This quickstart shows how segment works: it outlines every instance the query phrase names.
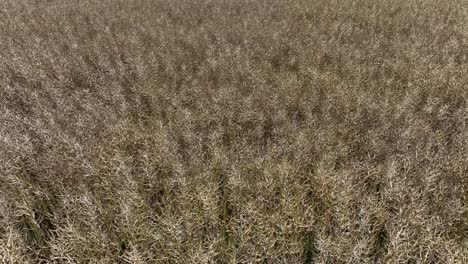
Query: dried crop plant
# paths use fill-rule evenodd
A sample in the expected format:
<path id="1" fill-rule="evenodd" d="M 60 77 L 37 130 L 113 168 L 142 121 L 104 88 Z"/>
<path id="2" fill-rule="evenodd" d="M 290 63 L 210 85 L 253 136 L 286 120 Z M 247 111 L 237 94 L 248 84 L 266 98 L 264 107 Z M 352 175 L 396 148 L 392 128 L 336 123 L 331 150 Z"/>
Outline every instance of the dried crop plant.
<path id="1" fill-rule="evenodd" d="M 1 0 L 0 5 L 0 263 L 448 263 L 468 263 L 468 129 L 468 2 L 464 0 L 312 0 L 47 0 Z"/>

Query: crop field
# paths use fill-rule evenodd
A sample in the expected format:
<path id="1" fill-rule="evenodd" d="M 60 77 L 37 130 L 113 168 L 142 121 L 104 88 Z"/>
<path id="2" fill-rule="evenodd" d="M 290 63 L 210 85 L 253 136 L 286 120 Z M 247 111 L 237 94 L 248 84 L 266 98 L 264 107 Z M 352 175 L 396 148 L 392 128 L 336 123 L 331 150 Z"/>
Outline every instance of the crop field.
<path id="1" fill-rule="evenodd" d="M 35 0 L 0 0 L 0 263 L 12 264 L 35 263 L 272 263 L 337 263 L 468 264 L 468 0 Z"/>

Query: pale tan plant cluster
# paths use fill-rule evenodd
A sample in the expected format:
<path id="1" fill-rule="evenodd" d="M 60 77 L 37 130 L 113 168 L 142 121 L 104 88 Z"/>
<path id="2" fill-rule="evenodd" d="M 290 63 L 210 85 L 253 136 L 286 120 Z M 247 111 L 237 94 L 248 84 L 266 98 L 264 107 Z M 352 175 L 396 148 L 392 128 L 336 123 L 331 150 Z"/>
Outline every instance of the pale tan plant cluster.
<path id="1" fill-rule="evenodd" d="M 460 0 L 99 0 L 1 0 L 0 9 L 0 263 L 405 263 L 468 263 L 468 103 L 468 1 Z"/>

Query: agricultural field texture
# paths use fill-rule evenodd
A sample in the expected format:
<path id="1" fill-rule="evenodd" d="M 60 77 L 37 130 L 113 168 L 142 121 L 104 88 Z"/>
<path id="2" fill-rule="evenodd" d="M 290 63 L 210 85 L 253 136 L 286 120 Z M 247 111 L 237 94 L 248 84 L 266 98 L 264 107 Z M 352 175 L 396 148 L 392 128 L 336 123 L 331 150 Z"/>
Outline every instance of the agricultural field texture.
<path id="1" fill-rule="evenodd" d="M 468 0 L 41 0 L 0 0 L 0 263 L 12 264 L 35 263 L 221 263 L 306 263 L 339 264 L 343 263 L 468 264 Z"/>

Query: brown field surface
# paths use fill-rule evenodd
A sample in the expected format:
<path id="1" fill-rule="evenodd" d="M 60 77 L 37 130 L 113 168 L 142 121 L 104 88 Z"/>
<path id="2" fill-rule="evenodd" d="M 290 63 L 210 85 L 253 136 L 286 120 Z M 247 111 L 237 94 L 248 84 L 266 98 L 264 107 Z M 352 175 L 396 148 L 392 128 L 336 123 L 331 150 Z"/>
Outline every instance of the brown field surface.
<path id="1" fill-rule="evenodd" d="M 0 0 L 0 263 L 305 263 L 402 263 L 468 263 L 468 0 L 283 0 L 33 0 Z"/>

